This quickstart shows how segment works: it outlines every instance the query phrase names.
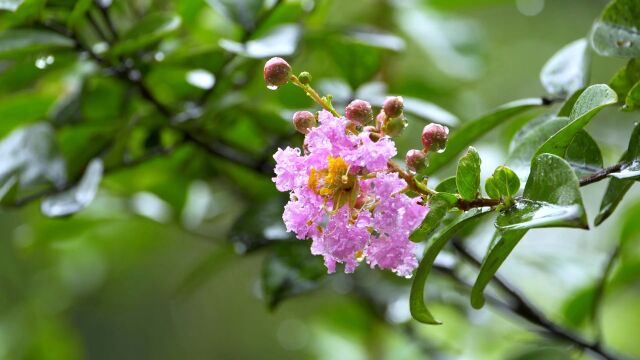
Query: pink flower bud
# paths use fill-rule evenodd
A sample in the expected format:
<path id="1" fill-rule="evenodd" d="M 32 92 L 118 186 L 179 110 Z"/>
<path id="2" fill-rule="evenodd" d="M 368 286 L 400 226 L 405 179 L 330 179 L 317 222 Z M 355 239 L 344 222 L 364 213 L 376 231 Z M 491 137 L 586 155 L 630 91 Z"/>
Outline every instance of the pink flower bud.
<path id="1" fill-rule="evenodd" d="M 317 125 L 317 121 L 315 117 L 311 112 L 307 111 L 300 111 L 293 114 L 293 122 L 295 129 L 299 132 L 303 134 L 308 134 L 309 130 Z"/>
<path id="2" fill-rule="evenodd" d="M 412 149 L 407 152 L 405 160 L 407 166 L 410 170 L 414 171 L 418 171 L 426 166 L 426 153 L 420 150 Z"/>
<path id="3" fill-rule="evenodd" d="M 404 102 L 402 97 L 387 97 L 383 105 L 383 109 L 387 116 L 392 117 L 398 117 L 403 114 Z"/>
<path id="4" fill-rule="evenodd" d="M 373 112 L 371 106 L 368 102 L 361 100 L 353 100 L 345 109 L 345 115 L 347 119 L 351 121 L 360 125 L 364 125 L 371 121 L 373 117 Z"/>
<path id="5" fill-rule="evenodd" d="M 425 152 L 431 151 L 442 152 L 446 147 L 448 137 L 449 129 L 445 126 L 439 124 L 431 123 L 424 127 L 422 135 L 422 143 L 424 147 Z"/>
<path id="6" fill-rule="evenodd" d="M 289 82 L 292 70 L 290 65 L 283 59 L 278 57 L 274 57 L 267 61 L 264 68 L 264 78 L 268 87 L 278 88 L 276 87 L 284 85 Z"/>

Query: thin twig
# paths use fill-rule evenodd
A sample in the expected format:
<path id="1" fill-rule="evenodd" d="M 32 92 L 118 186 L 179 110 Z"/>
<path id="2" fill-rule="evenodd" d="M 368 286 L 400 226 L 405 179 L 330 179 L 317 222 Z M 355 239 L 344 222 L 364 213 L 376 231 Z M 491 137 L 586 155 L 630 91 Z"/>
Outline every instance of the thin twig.
<path id="1" fill-rule="evenodd" d="M 594 342 L 590 342 L 579 335 L 557 324 L 546 317 L 544 313 L 527 300 L 523 295 L 506 281 L 496 274 L 492 280 L 498 287 L 510 297 L 513 302 L 510 307 L 513 312 L 532 323 L 541 327 L 554 337 L 574 344 L 599 356 L 604 359 L 613 360 L 622 358 L 617 355 L 615 355 L 604 349 L 598 341 Z M 481 265 L 481 261 L 468 251 L 460 241 L 454 241 L 453 244 L 456 249 L 462 256 L 466 260 L 470 263 L 479 268 Z"/>
<path id="2" fill-rule="evenodd" d="M 580 179 L 580 186 L 585 186 L 602 180 L 608 177 L 612 173 L 619 172 L 625 164 L 624 162 L 620 162 L 609 167 L 603 169 L 593 174 L 584 177 Z"/>

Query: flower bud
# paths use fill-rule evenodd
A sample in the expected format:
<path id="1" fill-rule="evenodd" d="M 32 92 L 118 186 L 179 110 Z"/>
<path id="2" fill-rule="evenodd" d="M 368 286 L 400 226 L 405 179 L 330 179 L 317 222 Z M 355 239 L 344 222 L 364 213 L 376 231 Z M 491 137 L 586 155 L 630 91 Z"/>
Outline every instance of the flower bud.
<path id="1" fill-rule="evenodd" d="M 361 100 L 353 100 L 345 109 L 345 115 L 347 119 L 355 123 L 360 125 L 364 125 L 371 121 L 373 117 L 373 112 L 371 106 L 368 102 Z"/>
<path id="2" fill-rule="evenodd" d="M 291 66 L 283 59 L 278 57 L 274 57 L 267 61 L 264 68 L 264 78 L 266 83 L 269 88 L 276 88 L 285 84 L 288 83 L 291 76 Z"/>
<path id="3" fill-rule="evenodd" d="M 408 169 L 414 171 L 418 171 L 422 169 L 426 166 L 426 153 L 420 150 L 412 149 L 407 152 L 405 160 Z"/>
<path id="4" fill-rule="evenodd" d="M 431 151 L 442 152 L 446 147 L 448 137 L 449 129 L 445 126 L 439 124 L 431 123 L 424 127 L 422 135 L 422 143 L 424 147 L 425 152 Z"/>
<path id="5" fill-rule="evenodd" d="M 379 130 L 383 129 L 385 124 L 387 120 L 387 117 L 383 110 L 381 110 L 378 114 L 375 119 L 375 125 L 378 130 Z"/>
<path id="6" fill-rule="evenodd" d="M 310 73 L 305 71 L 306 72 L 301 72 L 298 76 L 300 83 L 305 84 L 305 85 L 310 83 L 312 79 L 312 77 Z"/>
<path id="7" fill-rule="evenodd" d="M 293 118 L 293 122 L 295 129 L 299 132 L 303 134 L 307 134 L 311 128 L 316 127 L 317 123 L 315 116 L 311 112 L 307 111 L 302 111 L 294 113 Z"/>
<path id="8" fill-rule="evenodd" d="M 403 115 L 399 117 L 391 118 L 387 122 L 383 130 L 386 135 L 393 137 L 395 137 L 401 134 L 408 124 L 406 119 Z"/>
<path id="9" fill-rule="evenodd" d="M 390 118 L 398 117 L 403 114 L 404 102 L 402 97 L 387 97 L 383 105 L 383 110 L 387 116 L 392 117 Z"/>

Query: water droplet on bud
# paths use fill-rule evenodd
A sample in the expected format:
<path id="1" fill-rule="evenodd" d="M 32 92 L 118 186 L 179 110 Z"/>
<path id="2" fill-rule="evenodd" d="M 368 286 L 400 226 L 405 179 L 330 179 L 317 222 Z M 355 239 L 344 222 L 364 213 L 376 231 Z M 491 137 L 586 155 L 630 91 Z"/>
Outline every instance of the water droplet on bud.
<path id="1" fill-rule="evenodd" d="M 267 85 L 267 89 L 275 91 L 276 90 L 279 88 L 277 85 Z"/>

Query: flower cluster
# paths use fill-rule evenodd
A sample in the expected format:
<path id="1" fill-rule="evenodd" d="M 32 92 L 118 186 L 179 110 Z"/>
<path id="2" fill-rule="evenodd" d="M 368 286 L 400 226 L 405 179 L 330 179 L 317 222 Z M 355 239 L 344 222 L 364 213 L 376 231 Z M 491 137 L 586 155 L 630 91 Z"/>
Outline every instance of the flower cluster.
<path id="1" fill-rule="evenodd" d="M 264 79 L 271 88 L 291 82 L 301 88 L 325 110 L 316 115 L 307 111 L 296 112 L 293 117 L 293 126 L 306 137 L 302 149 L 294 148 L 278 149 L 274 156 L 276 161 L 274 182 L 279 191 L 290 192 L 290 200 L 285 207 L 283 217 L 287 230 L 295 233 L 298 239 L 312 239 L 311 253 L 323 256 L 328 272 L 335 272 L 337 263 L 344 264 L 345 272 L 353 272 L 360 262 L 365 261 L 371 266 L 391 270 L 399 275 L 409 277 L 418 264 L 415 252 L 416 245 L 409 240 L 409 236 L 422 222 L 429 211 L 424 194 L 419 191 L 427 186 L 416 181 L 412 175 L 402 170 L 390 160 L 397 154 L 392 137 L 397 135 L 407 126 L 403 111 L 404 105 L 402 97 L 388 97 L 375 119 L 371 104 L 362 100 L 355 100 L 346 107 L 344 118 L 333 108 L 329 98 L 319 96 L 309 85 L 311 77 L 305 72 L 298 77 L 293 75 L 290 67 L 283 59 L 275 58 L 265 64 Z M 416 171 L 426 164 L 426 152 L 444 146 L 448 130 L 443 127 L 429 126 L 423 134 L 423 150 L 411 150 L 407 155 L 407 165 L 410 171 Z"/>
<path id="2" fill-rule="evenodd" d="M 319 126 L 309 129 L 304 142 L 304 153 L 294 148 L 279 149 L 274 156 L 276 162 L 274 182 L 279 191 L 291 191 L 291 199 L 285 208 L 283 217 L 288 231 L 292 231 L 301 239 L 311 238 L 313 242 L 311 249 L 313 254 L 322 255 L 329 271 L 334 273 L 337 263 L 344 263 L 346 272 L 353 272 L 359 261 L 365 259 L 369 265 L 392 270 L 400 275 L 409 276 L 417 265 L 415 246 L 408 237 L 422 221 L 428 210 L 426 206 L 419 204 L 420 198 L 410 198 L 403 191 L 408 185 L 397 173 L 388 171 L 387 163 L 396 153 L 395 145 L 389 137 L 385 136 L 373 141 L 367 130 L 356 134 L 349 131 L 349 121 L 344 118 L 337 118 L 327 111 L 319 113 Z"/>

